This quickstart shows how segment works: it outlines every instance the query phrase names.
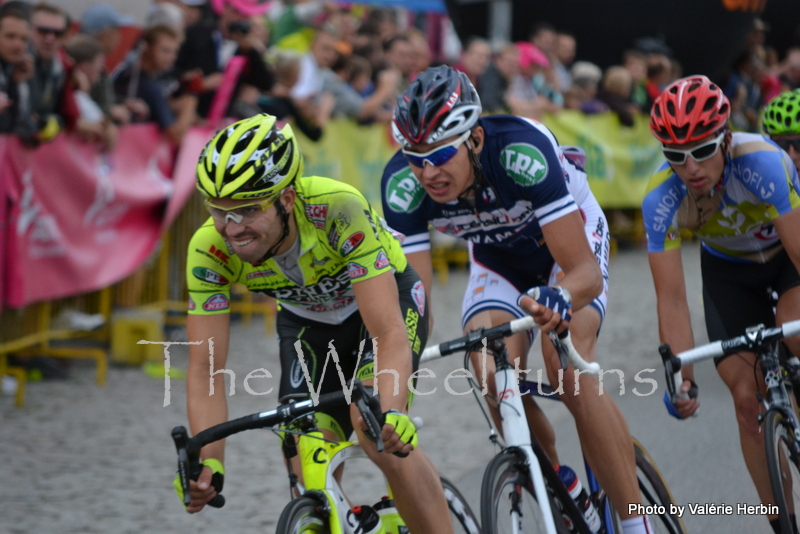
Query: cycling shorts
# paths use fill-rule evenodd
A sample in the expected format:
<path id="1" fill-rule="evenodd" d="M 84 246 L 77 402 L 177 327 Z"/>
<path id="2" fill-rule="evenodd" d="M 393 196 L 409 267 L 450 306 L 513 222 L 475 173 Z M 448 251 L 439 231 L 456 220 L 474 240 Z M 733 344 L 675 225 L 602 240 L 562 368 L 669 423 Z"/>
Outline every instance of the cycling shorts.
<path id="1" fill-rule="evenodd" d="M 313 389 L 321 394 L 343 390 L 340 374 L 331 352 L 331 344 L 336 351 L 342 376 L 348 384 L 354 376 L 364 380 L 372 379 L 374 363 L 371 338 L 359 313 L 354 313 L 338 326 L 300 317 L 283 308 L 278 312 L 277 321 L 281 367 L 281 376 L 279 392 L 281 403 L 290 395 L 294 398 L 310 398 L 307 379 L 311 381 Z M 416 272 L 408 265 L 403 273 L 395 273 L 400 299 L 400 306 L 412 351 L 413 371 L 417 371 L 421 353 L 424 349 L 428 338 L 429 310 L 424 288 Z M 345 404 L 325 412 L 339 425 L 340 437 L 345 440 L 353 433 L 349 407 Z M 295 345 L 299 339 L 308 375 L 303 370 Z M 359 358 L 359 345 L 365 339 L 363 351 Z"/>
<path id="2" fill-rule="evenodd" d="M 462 307 L 462 329 L 475 314 L 497 309 L 506 311 L 517 318 L 527 315 L 517 304 L 517 297 L 532 287 L 544 285 L 554 285 L 563 276 L 563 272 L 548 253 L 541 261 L 517 261 L 502 269 L 496 267 L 490 268 L 476 260 L 470 242 L 470 279 L 464 297 Z M 608 291 L 608 271 L 610 248 L 610 238 L 607 221 L 601 207 L 595 202 L 586 202 L 581 207 L 581 213 L 585 222 L 585 232 L 591 248 L 594 253 L 603 275 L 604 285 L 602 293 L 589 304 L 598 311 L 602 322 L 605 315 Z M 536 335 L 534 330 L 532 338 Z"/>
<path id="3" fill-rule="evenodd" d="M 784 249 L 767 263 L 741 263 L 723 259 L 710 253 L 703 248 L 701 252 L 701 266 L 703 286 L 703 296 L 706 327 L 709 340 L 716 341 L 730 338 L 744 334 L 746 328 L 762 323 L 767 327 L 775 327 L 775 321 L 773 292 L 780 296 L 793 287 L 800 285 L 800 275 Z M 715 364 L 719 365 L 727 356 L 715 358 Z"/>

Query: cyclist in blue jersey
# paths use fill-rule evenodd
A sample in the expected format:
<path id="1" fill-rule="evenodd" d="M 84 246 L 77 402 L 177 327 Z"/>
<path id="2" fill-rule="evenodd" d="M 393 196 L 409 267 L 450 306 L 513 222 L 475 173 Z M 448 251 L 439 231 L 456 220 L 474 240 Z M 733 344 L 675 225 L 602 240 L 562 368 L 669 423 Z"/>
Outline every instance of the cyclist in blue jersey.
<path id="1" fill-rule="evenodd" d="M 394 137 L 402 147 L 386 166 L 382 181 L 383 212 L 390 226 L 405 235 L 403 247 L 409 262 L 419 274 L 430 297 L 432 282 L 429 225 L 442 232 L 470 242 L 470 281 L 463 301 L 462 324 L 465 330 L 496 325 L 531 313 L 542 332 L 562 331 L 568 324 L 578 350 L 588 361 L 594 361 L 596 341 L 606 307 L 609 242 L 606 219 L 590 190 L 576 150 L 560 147 L 552 133 L 539 122 L 503 115 L 480 118 L 481 106 L 477 92 L 465 75 L 445 66 L 424 70 L 398 99 L 392 124 Z M 571 368 L 559 379 L 560 362 L 549 337 L 541 336 L 545 364 L 551 384 L 563 384 L 562 399 L 573 414 L 587 458 L 629 529 L 626 534 L 649 532 L 645 517 L 630 515 L 627 504 L 640 502 L 630 433 L 622 413 L 609 395 L 599 395 L 598 378 L 582 375 L 577 385 Z M 533 431 L 554 463 L 558 464 L 552 427 L 530 396 L 525 396 L 526 411 Z M 525 369 L 532 338 L 522 333 L 507 339 L 510 361 L 519 360 L 520 369 Z M 488 403 L 497 422 L 493 361 L 482 362 L 480 354 L 473 354 L 473 366 L 480 381 L 482 369 L 487 369 Z M 551 307 L 540 306 L 523 293 L 535 286 L 550 287 L 555 300 Z"/>
<path id="2" fill-rule="evenodd" d="M 669 343 L 675 353 L 692 348 L 694 343 L 680 251 L 680 229 L 688 229 L 702 241 L 701 264 L 705 318 L 708 337 L 712 341 L 738 336 L 749 326 L 760 323 L 769 326 L 800 318 L 800 197 L 797 171 L 789 155 L 762 135 L 731 132 L 728 123 L 731 105 L 719 87 L 703 76 L 692 76 L 675 81 L 657 98 L 651 111 L 651 132 L 661 143 L 666 162 L 651 179 L 642 207 L 648 240 L 649 260 L 655 286 L 661 342 Z M 764 390 L 763 377 L 754 378 L 755 355 L 749 352 L 716 359 L 717 371 L 733 395 L 744 459 L 763 504 L 774 504 L 767 470 L 764 443 L 758 420 L 760 409 L 757 393 Z M 673 415 L 684 418 L 694 413 L 699 405 L 692 367 L 683 368 L 683 389 L 691 398 L 677 401 Z M 794 338 L 785 341 L 793 353 L 800 354 L 800 339 Z M 776 516 L 768 516 L 776 532 L 780 532 Z M 773 292 L 779 295 L 774 313 Z"/>

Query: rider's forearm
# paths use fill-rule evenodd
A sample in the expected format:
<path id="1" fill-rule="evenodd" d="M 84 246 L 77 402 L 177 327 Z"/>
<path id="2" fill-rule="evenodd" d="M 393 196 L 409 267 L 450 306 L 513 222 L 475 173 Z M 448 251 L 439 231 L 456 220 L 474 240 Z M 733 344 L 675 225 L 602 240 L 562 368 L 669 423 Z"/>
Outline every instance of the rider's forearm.
<path id="1" fill-rule="evenodd" d="M 214 395 L 209 395 L 210 390 L 209 369 L 206 361 L 204 366 L 202 363 L 190 363 L 187 375 L 187 410 L 191 432 L 193 435 L 214 425 L 227 421 L 228 417 L 226 396 L 227 392 L 227 385 L 225 381 L 225 375 L 218 375 L 214 377 Z M 202 449 L 202 459 L 215 458 L 224 462 L 224 440 L 210 444 Z"/>
<path id="2" fill-rule="evenodd" d="M 406 412 L 408 399 L 408 381 L 412 371 L 411 349 L 404 329 L 399 333 L 390 332 L 378 337 L 378 352 L 377 365 L 375 370 L 377 381 L 377 385 L 381 400 L 381 408 L 384 412 L 390 409 Z M 385 370 L 387 372 L 378 373 Z"/>
<path id="3" fill-rule="evenodd" d="M 678 298 L 669 297 L 660 299 L 657 306 L 660 338 L 662 343 L 668 343 L 673 353 L 678 353 L 695 347 L 690 313 L 687 302 Z M 693 366 L 682 367 L 682 377 L 694 380 L 694 373 Z"/>
<path id="4" fill-rule="evenodd" d="M 600 295 L 603 290 L 603 281 L 602 274 L 596 262 L 578 265 L 558 281 L 557 285 L 566 288 L 570 293 L 572 300 L 572 308 L 575 312 L 587 305 Z"/>

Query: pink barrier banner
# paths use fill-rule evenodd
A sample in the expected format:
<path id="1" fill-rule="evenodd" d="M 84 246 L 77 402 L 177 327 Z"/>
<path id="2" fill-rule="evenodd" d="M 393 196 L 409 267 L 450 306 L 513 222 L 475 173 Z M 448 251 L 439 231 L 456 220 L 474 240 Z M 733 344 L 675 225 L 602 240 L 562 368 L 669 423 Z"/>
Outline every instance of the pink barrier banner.
<path id="1" fill-rule="evenodd" d="M 228 108 L 240 75 L 247 62 L 247 58 L 240 56 L 233 56 L 229 61 L 223 73 L 223 79 L 212 101 L 207 117 L 207 123 L 213 127 L 219 127 L 219 124 L 223 119 Z"/>
<path id="2" fill-rule="evenodd" d="M 21 307 L 34 302 L 59 298 L 93 291 L 115 283 L 136 271 L 153 252 L 161 235 L 175 218 L 193 190 L 194 175 L 172 179 L 172 156 L 169 144 L 162 138 L 155 124 L 129 126 L 120 130 L 116 149 L 104 155 L 95 147 L 68 136 L 61 136 L 52 142 L 35 149 L 26 148 L 17 138 L 6 138 L 7 150 L 0 164 L 0 184 L 5 183 L 12 202 L 7 221 L 5 256 L 0 263 L 5 263 L 5 303 L 11 307 Z"/>
<path id="3" fill-rule="evenodd" d="M 7 187 L 5 173 L 0 173 L 0 251 L 3 251 L 0 255 L 0 311 L 4 309 L 5 275 L 5 265 L 7 253 L 7 245 L 6 234 L 8 227 L 7 212 L 11 200 L 7 193 L 9 188 Z M 0 136 L 0 160 L 1 162 L 5 150 L 6 140 L 5 136 Z"/>
<path id="4" fill-rule="evenodd" d="M 201 153 L 205 145 L 214 135 L 216 131 L 207 127 L 193 127 L 188 130 L 183 139 L 175 161 L 174 174 L 175 180 L 186 181 L 195 184 L 196 172 L 196 166 Z"/>

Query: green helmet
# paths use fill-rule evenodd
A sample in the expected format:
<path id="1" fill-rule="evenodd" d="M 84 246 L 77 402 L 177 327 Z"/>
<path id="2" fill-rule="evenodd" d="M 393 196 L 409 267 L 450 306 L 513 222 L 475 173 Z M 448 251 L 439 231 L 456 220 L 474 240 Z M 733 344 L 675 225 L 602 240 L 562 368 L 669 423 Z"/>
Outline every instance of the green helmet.
<path id="1" fill-rule="evenodd" d="M 762 122 L 764 132 L 769 135 L 800 134 L 800 88 L 794 90 L 785 92 L 772 99 L 765 107 L 763 111 Z"/>
<path id="2" fill-rule="evenodd" d="M 275 116 L 260 114 L 235 123 L 217 133 L 206 145 L 200 157 L 196 168 L 198 189 L 207 197 L 218 198 L 244 199 L 270 197 L 278 194 L 303 173 L 303 160 L 297 140 L 288 124 L 279 129 Z"/>

